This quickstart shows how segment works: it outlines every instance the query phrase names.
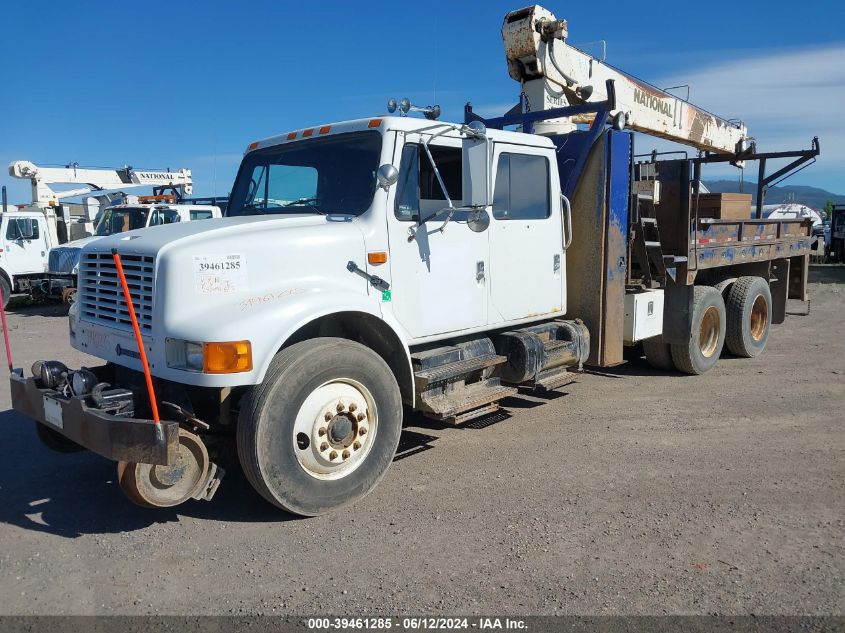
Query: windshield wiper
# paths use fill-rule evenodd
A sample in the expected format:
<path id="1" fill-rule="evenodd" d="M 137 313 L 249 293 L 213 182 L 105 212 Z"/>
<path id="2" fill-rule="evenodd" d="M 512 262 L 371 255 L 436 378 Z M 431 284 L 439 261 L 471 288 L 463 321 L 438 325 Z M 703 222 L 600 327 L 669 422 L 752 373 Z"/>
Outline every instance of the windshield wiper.
<path id="1" fill-rule="evenodd" d="M 304 205 L 312 206 L 317 201 L 317 197 L 307 197 L 294 200 L 279 206 L 286 207 Z"/>
<path id="2" fill-rule="evenodd" d="M 251 205 L 244 205 L 240 210 L 242 215 L 254 215 L 265 214 L 266 210 L 265 208 L 250 204 Z"/>
<path id="3" fill-rule="evenodd" d="M 287 208 L 299 206 L 308 207 L 312 209 L 317 213 L 323 215 L 328 215 L 329 212 L 322 209 L 316 204 L 317 198 L 314 197 L 310 198 L 303 198 L 286 203 L 280 206 L 283 208 Z"/>

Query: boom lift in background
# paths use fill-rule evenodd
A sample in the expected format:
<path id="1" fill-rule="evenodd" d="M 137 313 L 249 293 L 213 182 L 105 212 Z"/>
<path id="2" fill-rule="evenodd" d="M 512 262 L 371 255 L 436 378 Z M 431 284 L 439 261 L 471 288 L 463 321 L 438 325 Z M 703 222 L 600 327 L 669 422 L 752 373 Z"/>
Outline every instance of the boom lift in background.
<path id="1" fill-rule="evenodd" d="M 115 168 L 84 168 L 74 163 L 63 166 L 41 166 L 28 161 L 19 160 L 10 163 L 8 170 L 11 177 L 30 180 L 32 199 L 29 204 L 8 206 L 4 196 L 0 235 L 3 245 L 0 255 L 0 292 L 5 305 L 13 292 L 37 293 L 48 267 L 48 252 L 52 247 L 92 235 L 99 210 L 114 203 L 115 195 L 106 192 L 117 192 L 151 186 L 154 195 L 161 195 L 170 190 L 177 198 L 192 194 L 192 170 L 136 170 L 131 167 Z M 85 185 L 66 190 L 56 190 L 53 185 Z M 68 200 L 82 197 L 86 199 L 82 204 L 71 204 Z"/>

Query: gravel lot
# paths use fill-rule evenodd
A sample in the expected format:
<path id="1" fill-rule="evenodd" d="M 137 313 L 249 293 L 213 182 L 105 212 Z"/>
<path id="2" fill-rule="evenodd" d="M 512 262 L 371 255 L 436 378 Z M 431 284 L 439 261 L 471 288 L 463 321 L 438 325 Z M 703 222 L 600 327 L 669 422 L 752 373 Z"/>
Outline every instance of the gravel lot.
<path id="1" fill-rule="evenodd" d="M 842 614 L 845 610 L 845 458 L 845 268 L 814 268 L 810 316 L 792 316 L 775 328 L 764 356 L 751 360 L 724 358 L 709 375 L 694 377 L 655 373 L 639 358 L 611 371 L 585 374 L 552 399 L 521 396 L 506 401 L 508 416 L 463 428 L 445 428 L 416 417 L 409 421 L 396 463 L 381 484 L 365 501 L 342 513 L 308 520 L 292 519 L 263 502 L 237 471 L 228 473 L 214 502 L 192 502 L 173 510 L 148 511 L 129 504 L 115 484 L 115 465 L 93 454 L 56 455 L 39 445 L 32 423 L 10 411 L 8 386 L 0 387 L 0 418 L 6 456 L 0 463 L 0 612 L 7 614 L 231 614 L 288 613 L 315 615 L 455 613 L 562 614 Z M 61 307 L 13 307 L 10 320 L 16 364 L 26 366 L 40 357 L 59 358 L 76 367 L 86 358 L 70 349 Z"/>

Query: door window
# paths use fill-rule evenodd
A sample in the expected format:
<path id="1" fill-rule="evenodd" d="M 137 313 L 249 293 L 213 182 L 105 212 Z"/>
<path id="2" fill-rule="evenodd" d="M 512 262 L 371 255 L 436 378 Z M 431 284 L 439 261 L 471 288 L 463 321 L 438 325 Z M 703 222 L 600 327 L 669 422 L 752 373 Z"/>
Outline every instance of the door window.
<path id="1" fill-rule="evenodd" d="M 433 167 L 424 148 L 417 144 L 408 143 L 403 147 L 395 206 L 395 215 L 399 220 L 408 221 L 419 219 L 421 209 L 423 221 L 433 213 L 446 207 L 446 198 Z M 461 205 L 462 189 L 462 163 L 461 148 L 429 145 L 429 149 L 451 200 L 456 207 Z M 466 215 L 465 211 L 455 215 L 456 220 L 460 214 Z"/>
<path id="2" fill-rule="evenodd" d="M 181 219 L 178 211 L 173 209 L 155 209 L 149 225 L 153 226 L 176 223 Z"/>
<path id="3" fill-rule="evenodd" d="M 212 211 L 208 210 L 203 210 L 191 209 L 189 213 L 190 213 L 190 220 L 194 220 L 211 219 L 213 215 Z"/>
<path id="4" fill-rule="evenodd" d="M 10 240 L 27 239 L 38 239 L 39 235 L 38 219 L 28 218 L 11 218 L 7 226 L 6 239 Z"/>
<path id="5" fill-rule="evenodd" d="M 498 220 L 523 220 L 544 219 L 550 216 L 550 174 L 548 160 L 542 156 L 510 153 L 501 153 L 498 160 L 493 205 L 493 215 Z"/>

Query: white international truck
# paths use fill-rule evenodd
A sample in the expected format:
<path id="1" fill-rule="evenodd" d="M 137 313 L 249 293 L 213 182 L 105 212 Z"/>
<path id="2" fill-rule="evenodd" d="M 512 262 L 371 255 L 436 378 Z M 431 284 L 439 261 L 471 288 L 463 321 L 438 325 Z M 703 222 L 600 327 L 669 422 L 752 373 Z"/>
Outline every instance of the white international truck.
<path id="1" fill-rule="evenodd" d="M 82 249 L 79 298 L 68 316 L 72 347 L 103 360 L 102 366 L 72 371 L 59 361 L 38 361 L 29 376 L 17 369 L 10 380 L 14 409 L 35 421 L 43 441 L 59 451 L 87 448 L 118 462 L 119 486 L 137 504 L 160 507 L 211 497 L 220 482 L 221 444 L 235 443 L 240 464 L 251 484 L 272 504 L 298 515 L 318 515 L 361 499 L 385 474 L 398 446 L 404 410 L 459 424 L 494 411 L 517 388 L 555 390 L 585 365 L 604 367 L 622 363 L 624 347 L 641 344 L 654 367 L 697 375 L 711 369 L 723 352 L 754 357 L 765 347 L 771 323 L 783 322 L 787 297 L 806 299 L 809 223 L 751 218 L 750 201 L 742 218 L 725 204 L 705 204 L 699 187 L 701 168 L 712 162 L 765 161 L 774 154 L 758 154 L 743 130 L 637 80 L 637 90 L 649 93 L 616 102 L 616 86 L 629 87 L 634 80 L 598 61 L 576 63 L 584 54 L 565 44 L 566 24 L 537 6 L 509 14 L 503 28 L 511 75 L 521 82 L 521 107 L 495 119 L 481 119 L 467 106 L 464 123 L 439 123 L 436 108 L 424 108 L 426 119 L 400 116 L 413 108 L 405 101 L 388 105 L 400 115 L 339 122 L 292 131 L 249 144 L 232 189 L 226 218 L 196 224 L 173 224 L 103 238 Z M 704 150 L 696 158 L 637 157 L 628 125 L 672 137 Z M 121 256 L 162 416 L 154 422 L 127 304 L 118 284 L 114 252 Z M 818 154 L 817 140 L 811 150 L 779 153 L 798 165 Z M 557 102 L 540 107 L 548 81 L 559 87 Z M 588 86 L 589 69 L 602 67 L 601 86 Z"/>
<path id="2" fill-rule="evenodd" d="M 24 205 L 9 205 L 4 196 L 2 217 L 0 221 L 0 237 L 2 244 L 0 251 L 0 296 L 6 306 L 12 293 L 26 293 L 36 297 L 43 296 L 50 286 L 47 274 L 49 251 L 59 245 L 89 236 L 93 233 L 97 211 L 110 204 L 111 197 L 105 193 L 149 187 L 158 195 L 170 190 L 181 196 L 192 192 L 191 170 L 136 170 L 130 167 L 118 168 L 92 168 L 71 164 L 63 166 L 43 166 L 22 159 L 9 163 L 8 172 L 11 177 L 31 181 L 32 202 Z M 67 201 L 87 196 L 97 205 L 72 204 Z M 84 185 L 70 189 L 59 190 L 55 185 Z"/>

